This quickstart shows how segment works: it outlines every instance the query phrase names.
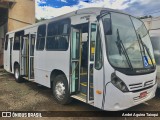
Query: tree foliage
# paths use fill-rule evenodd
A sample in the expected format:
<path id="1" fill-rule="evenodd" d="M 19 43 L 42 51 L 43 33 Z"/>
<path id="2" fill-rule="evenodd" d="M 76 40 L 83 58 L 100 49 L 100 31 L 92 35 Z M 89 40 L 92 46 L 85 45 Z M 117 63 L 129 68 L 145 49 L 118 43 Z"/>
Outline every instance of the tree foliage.
<path id="1" fill-rule="evenodd" d="M 37 19 L 36 17 L 36 23 L 46 20 L 48 19 L 43 18 Z"/>
<path id="2" fill-rule="evenodd" d="M 143 16 L 139 18 L 141 19 L 152 18 L 152 16 L 150 15 L 146 16 Z"/>

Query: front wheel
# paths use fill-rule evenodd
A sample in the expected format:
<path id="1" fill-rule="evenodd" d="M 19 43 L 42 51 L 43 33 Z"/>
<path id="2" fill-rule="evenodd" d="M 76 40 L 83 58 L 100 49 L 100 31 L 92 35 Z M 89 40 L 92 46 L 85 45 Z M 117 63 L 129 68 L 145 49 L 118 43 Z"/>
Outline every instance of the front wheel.
<path id="1" fill-rule="evenodd" d="M 19 83 L 22 82 L 22 79 L 20 75 L 20 66 L 18 65 L 16 65 L 14 69 L 14 73 L 15 81 Z"/>
<path id="2" fill-rule="evenodd" d="M 56 101 L 61 104 L 67 104 L 71 102 L 71 99 L 69 91 L 68 84 L 66 77 L 63 75 L 60 75 L 56 76 L 56 77 L 52 84 L 53 84 L 52 91 L 53 91 L 53 95 Z"/>

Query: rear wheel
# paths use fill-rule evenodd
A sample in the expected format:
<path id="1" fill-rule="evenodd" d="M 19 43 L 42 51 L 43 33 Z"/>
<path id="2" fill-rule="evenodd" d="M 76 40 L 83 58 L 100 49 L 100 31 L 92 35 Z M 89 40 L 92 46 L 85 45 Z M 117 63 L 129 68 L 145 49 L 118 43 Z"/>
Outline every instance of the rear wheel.
<path id="1" fill-rule="evenodd" d="M 19 83 L 23 81 L 20 75 L 20 66 L 18 65 L 17 64 L 14 68 L 14 73 L 15 81 Z"/>
<path id="2" fill-rule="evenodd" d="M 63 75 L 60 75 L 56 76 L 56 77 L 52 84 L 53 84 L 52 91 L 53 91 L 53 95 L 56 101 L 61 104 L 67 104 L 71 102 L 71 99 L 69 91 L 68 84 L 66 77 Z"/>

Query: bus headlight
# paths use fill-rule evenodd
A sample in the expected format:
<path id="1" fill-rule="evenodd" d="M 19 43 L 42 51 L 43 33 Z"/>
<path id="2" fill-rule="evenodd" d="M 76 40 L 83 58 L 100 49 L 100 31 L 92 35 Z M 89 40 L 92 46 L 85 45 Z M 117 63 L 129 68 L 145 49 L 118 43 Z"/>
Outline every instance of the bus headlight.
<path id="1" fill-rule="evenodd" d="M 114 74 L 116 73 L 112 73 L 111 78 L 111 83 L 116 87 L 123 92 L 128 92 L 129 91 L 125 83 L 119 78 Z"/>

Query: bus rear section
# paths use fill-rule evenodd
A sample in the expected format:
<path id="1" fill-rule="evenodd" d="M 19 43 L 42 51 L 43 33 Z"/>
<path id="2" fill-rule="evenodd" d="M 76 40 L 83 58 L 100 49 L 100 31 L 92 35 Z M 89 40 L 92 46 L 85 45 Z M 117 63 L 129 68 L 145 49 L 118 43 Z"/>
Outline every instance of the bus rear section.
<path id="1" fill-rule="evenodd" d="M 27 29 L 21 30 L 14 32 L 7 33 L 6 37 L 4 53 L 4 69 L 9 72 L 14 74 L 15 78 L 17 82 L 21 82 L 23 77 L 29 80 L 33 80 L 34 78 L 34 50 L 35 38 L 35 34 L 33 31 L 36 29 L 32 28 L 32 29 L 26 30 Z"/>

